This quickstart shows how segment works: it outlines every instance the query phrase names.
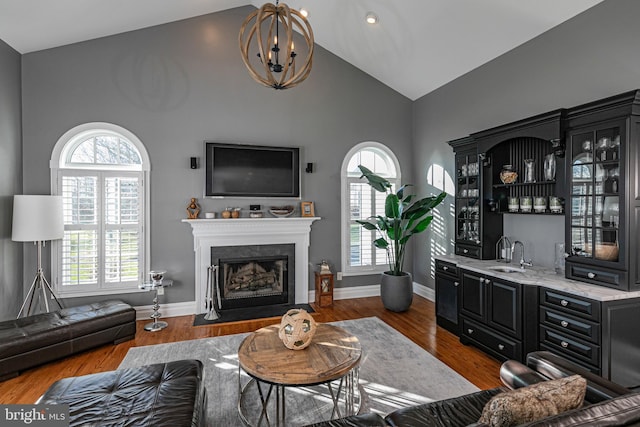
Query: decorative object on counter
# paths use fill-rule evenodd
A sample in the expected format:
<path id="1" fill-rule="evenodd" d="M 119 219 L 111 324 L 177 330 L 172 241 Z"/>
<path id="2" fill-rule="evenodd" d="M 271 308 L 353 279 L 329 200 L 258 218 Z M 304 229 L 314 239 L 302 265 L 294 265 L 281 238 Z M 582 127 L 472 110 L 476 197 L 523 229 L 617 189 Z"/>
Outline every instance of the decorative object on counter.
<path id="1" fill-rule="evenodd" d="M 234 218 L 239 218 L 241 214 L 241 208 L 237 207 L 235 208 L 233 208 L 231 212 L 231 217 Z"/>
<path id="2" fill-rule="evenodd" d="M 249 213 L 249 217 L 252 218 L 263 218 L 264 215 L 262 211 L 250 211 Z"/>
<path id="3" fill-rule="evenodd" d="M 291 309 L 282 317 L 278 335 L 287 349 L 295 350 L 301 350 L 309 346 L 311 343 L 316 331 L 316 323 L 312 316 L 304 309 Z"/>
<path id="4" fill-rule="evenodd" d="M 551 212 L 554 213 L 562 213 L 563 209 L 562 204 L 563 206 L 563 202 L 562 198 L 555 196 L 550 196 L 549 199 L 549 207 Z"/>
<path id="5" fill-rule="evenodd" d="M 544 179 L 547 181 L 551 181 L 555 180 L 556 172 L 556 159 L 554 153 L 551 153 L 545 156 L 544 165 Z"/>
<path id="6" fill-rule="evenodd" d="M 153 285 L 157 286 L 162 284 L 163 279 L 166 272 L 165 270 L 153 270 L 149 272 L 149 274 L 150 278 Z"/>
<path id="7" fill-rule="evenodd" d="M 186 209 L 188 215 L 188 219 L 196 219 L 199 217 L 200 209 L 196 198 L 191 198 L 191 200 Z"/>
<path id="8" fill-rule="evenodd" d="M 520 197 L 520 211 L 526 213 L 530 213 L 532 210 L 532 197 L 530 196 L 522 196 L 524 197 Z"/>
<path id="9" fill-rule="evenodd" d="M 382 273 L 381 286 L 381 298 L 386 309 L 397 312 L 405 311 L 410 307 L 413 296 L 413 285 L 411 275 L 403 270 L 406 247 L 412 236 L 427 230 L 433 218 L 431 210 L 438 206 L 446 197 L 446 193 L 442 191 L 439 195 L 413 200 L 414 195 L 407 192 L 408 185 L 401 186 L 397 191 L 393 193 L 391 183 L 386 179 L 374 173 L 360 164 L 358 167 L 362 173 L 361 178 L 366 178 L 368 184 L 375 190 L 386 194 L 384 214 L 368 220 L 355 220 L 367 230 L 377 232 L 378 237 L 374 242 L 375 248 L 386 250 L 389 267 L 389 271 Z"/>
<path id="10" fill-rule="evenodd" d="M 508 200 L 508 208 L 509 212 L 513 212 L 514 213 L 519 211 L 519 201 L 518 197 L 509 197 Z"/>
<path id="11" fill-rule="evenodd" d="M 291 8 L 287 5 L 276 0 L 275 5 L 271 3 L 266 3 L 259 9 L 250 13 L 242 24 L 239 35 L 239 41 L 242 59 L 249 72 L 250 76 L 257 82 L 265 86 L 280 89 L 292 88 L 306 79 L 311 71 L 314 46 L 314 38 L 312 29 L 307 19 L 297 10 Z M 301 51 L 299 43 L 297 54 L 294 50 L 294 33 L 303 42 Z"/>
<path id="12" fill-rule="evenodd" d="M 301 202 L 301 216 L 304 217 L 311 217 L 315 216 L 314 209 L 314 203 L 312 202 Z"/>
<path id="13" fill-rule="evenodd" d="M 277 217 L 282 218 L 287 217 L 293 214 L 295 210 L 294 206 L 289 205 L 287 206 L 274 206 L 270 207 L 269 212 L 269 213 L 275 217 Z"/>
<path id="14" fill-rule="evenodd" d="M 546 212 L 547 208 L 547 201 L 546 197 L 540 197 L 540 196 L 534 198 L 534 211 L 537 213 L 542 213 Z"/>
<path id="15" fill-rule="evenodd" d="M 501 180 L 503 184 L 510 184 L 514 183 L 517 179 L 518 175 L 516 171 L 514 170 L 513 166 L 509 164 L 505 164 L 502 169 L 500 173 L 500 180 Z"/>
<path id="16" fill-rule="evenodd" d="M 512 260 L 511 245 L 512 247 L 511 241 L 505 236 L 501 236 L 496 245 L 496 261 L 510 263 Z"/>
<path id="17" fill-rule="evenodd" d="M 524 159 L 525 167 L 525 171 L 524 182 L 527 183 L 532 183 L 536 182 L 535 175 L 535 168 L 534 170 L 535 163 L 535 159 Z"/>
<path id="18" fill-rule="evenodd" d="M 554 269 L 556 273 L 560 275 L 564 275 L 565 271 L 565 258 L 569 255 L 565 251 L 565 246 L 563 242 L 559 242 L 554 244 L 555 257 L 554 264 Z"/>
<path id="19" fill-rule="evenodd" d="M 208 219 L 214 219 L 216 215 L 215 212 L 206 212 L 205 214 L 205 218 Z"/>
<path id="20" fill-rule="evenodd" d="M 221 213 L 221 217 L 225 219 L 227 219 L 231 218 L 233 208 L 227 207 Z"/>

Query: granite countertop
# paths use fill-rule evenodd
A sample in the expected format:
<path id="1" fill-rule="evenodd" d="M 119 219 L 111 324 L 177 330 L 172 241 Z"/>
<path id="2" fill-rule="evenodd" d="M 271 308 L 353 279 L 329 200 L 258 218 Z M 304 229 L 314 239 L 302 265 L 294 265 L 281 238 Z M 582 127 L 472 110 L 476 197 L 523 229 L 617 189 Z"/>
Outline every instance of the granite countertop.
<path id="1" fill-rule="evenodd" d="M 568 279 L 545 267 L 528 267 L 523 271 L 519 269 L 518 263 L 507 263 L 494 260 L 478 260 L 466 257 L 454 255 L 434 256 L 437 259 L 455 264 L 460 268 L 525 285 L 532 285 L 541 286 L 600 301 L 608 301 L 628 299 L 640 297 L 640 291 L 630 292 L 594 285 Z M 492 270 L 491 267 L 504 267 L 506 266 L 519 271 L 508 273 Z"/>

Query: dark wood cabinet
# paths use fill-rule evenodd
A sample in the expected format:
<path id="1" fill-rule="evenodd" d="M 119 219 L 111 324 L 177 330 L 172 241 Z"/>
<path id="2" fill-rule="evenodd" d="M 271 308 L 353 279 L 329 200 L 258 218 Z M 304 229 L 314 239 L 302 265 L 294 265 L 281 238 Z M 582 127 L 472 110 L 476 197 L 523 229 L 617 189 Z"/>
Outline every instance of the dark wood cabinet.
<path id="1" fill-rule="evenodd" d="M 640 124 L 640 91 L 634 91 L 570 109 L 567 115 L 567 186 L 569 190 L 567 204 L 565 246 L 569 255 L 566 261 L 566 276 L 573 279 L 627 291 L 640 290 L 640 279 L 637 268 L 630 268 L 640 260 L 637 238 L 640 231 L 637 212 L 640 207 L 637 188 L 639 130 Z"/>
<path id="2" fill-rule="evenodd" d="M 527 352 L 535 350 L 537 343 L 537 336 L 536 332 L 537 324 L 537 296 L 535 286 L 528 286 L 465 270 L 461 270 L 462 278 L 462 299 L 460 316 L 462 324 L 461 337 L 461 342 L 475 345 L 497 358 L 503 360 L 511 358 L 522 362 Z"/>
<path id="3" fill-rule="evenodd" d="M 484 206 L 486 200 L 483 175 L 485 171 L 483 157 L 478 155 L 476 144 L 472 138 L 465 138 L 450 142 L 455 152 L 456 172 L 455 221 L 455 250 L 456 254 L 478 259 L 492 259 L 495 255 L 495 249 L 496 233 L 501 233 L 502 227 Z"/>
<path id="4" fill-rule="evenodd" d="M 638 354 L 640 354 L 640 337 L 634 326 L 640 322 L 640 298 L 609 301 L 599 301 L 546 288 L 540 286 L 539 331 L 539 348 L 551 351 L 584 367 L 589 370 L 624 386 L 634 388 L 640 386 L 640 372 L 638 368 Z"/>
<path id="5" fill-rule="evenodd" d="M 459 335 L 460 330 L 459 317 L 459 305 L 461 292 L 460 281 L 457 267 L 455 264 L 446 262 L 441 260 L 436 260 L 435 289 L 435 298 L 436 320 L 437 324 L 455 334 Z"/>

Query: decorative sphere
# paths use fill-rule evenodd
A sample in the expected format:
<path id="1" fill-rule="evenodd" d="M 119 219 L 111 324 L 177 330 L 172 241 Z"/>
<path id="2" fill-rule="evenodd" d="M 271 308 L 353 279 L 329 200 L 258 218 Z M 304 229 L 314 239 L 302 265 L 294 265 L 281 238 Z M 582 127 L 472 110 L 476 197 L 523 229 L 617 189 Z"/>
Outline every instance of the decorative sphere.
<path id="1" fill-rule="evenodd" d="M 304 309 L 290 309 L 282 318 L 278 335 L 286 347 L 293 350 L 300 350 L 305 348 L 311 344 L 314 335 L 316 331 L 316 323 L 312 316 Z"/>

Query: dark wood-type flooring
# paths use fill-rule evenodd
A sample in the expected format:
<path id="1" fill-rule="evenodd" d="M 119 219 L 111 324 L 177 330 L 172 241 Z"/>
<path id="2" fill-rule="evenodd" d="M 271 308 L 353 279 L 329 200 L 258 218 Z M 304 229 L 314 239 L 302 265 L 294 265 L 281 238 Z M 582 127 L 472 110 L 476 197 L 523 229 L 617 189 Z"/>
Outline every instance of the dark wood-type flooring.
<path id="1" fill-rule="evenodd" d="M 165 319 L 170 325 L 160 332 L 148 332 L 143 329 L 148 320 L 137 321 L 136 339 L 117 345 L 107 345 L 25 371 L 20 376 L 0 383 L 0 404 L 33 403 L 55 381 L 62 378 L 117 369 L 127 352 L 132 347 L 226 335 L 253 331 L 259 328 L 279 322 L 277 318 L 266 319 L 193 327 L 193 315 Z M 400 332 L 458 372 L 478 387 L 482 389 L 492 388 L 500 385 L 499 374 L 500 363 L 474 347 L 462 345 L 456 336 L 436 325 L 434 303 L 417 295 L 410 310 L 404 313 L 394 313 L 384 309 L 378 297 L 364 298 L 334 301 L 333 307 L 315 308 L 314 318 L 319 322 L 327 322 L 376 316 Z"/>

